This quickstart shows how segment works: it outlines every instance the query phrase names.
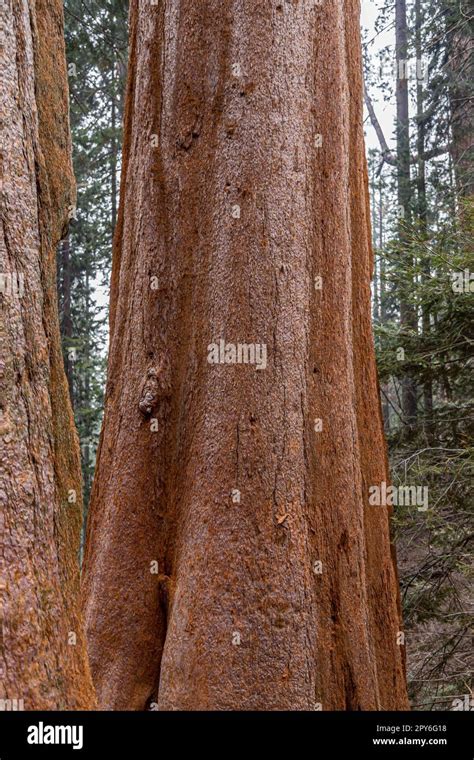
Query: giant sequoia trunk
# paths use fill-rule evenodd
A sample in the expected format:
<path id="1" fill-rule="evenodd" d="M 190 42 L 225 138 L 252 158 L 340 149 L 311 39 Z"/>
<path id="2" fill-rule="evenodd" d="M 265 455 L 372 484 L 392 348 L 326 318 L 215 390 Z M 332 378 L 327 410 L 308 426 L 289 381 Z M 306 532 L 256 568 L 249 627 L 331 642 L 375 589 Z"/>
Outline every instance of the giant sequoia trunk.
<path id="1" fill-rule="evenodd" d="M 5 707 L 32 709 L 77 709 L 92 706 L 94 701 L 78 607 L 79 578 L 78 554 L 81 513 L 81 486 L 79 453 L 60 350 L 56 292 L 56 247 L 67 222 L 70 205 L 74 202 L 74 185 L 70 160 L 66 66 L 62 33 L 62 3 L 58 0 L 15 1 L 2 4 L 0 14 L 3 46 L 1 52 L 2 92 L 2 222 L 0 235 L 1 305 L 1 450 L 0 491 L 2 544 L 0 582 L 2 637 L 0 647 L 0 696 Z"/>
<path id="2" fill-rule="evenodd" d="M 387 479 L 370 321 L 370 226 L 362 129 L 359 2 L 292 3 L 263 0 L 179 0 L 154 6 L 132 0 L 130 54 L 121 199 L 114 253 L 111 300 L 111 336 L 105 416 L 91 506 L 85 562 L 85 604 L 92 670 L 102 707 L 139 710 L 156 701 L 159 709 L 399 709 L 407 706 L 396 573 L 391 554 L 387 508 L 368 506 L 368 487 Z"/>

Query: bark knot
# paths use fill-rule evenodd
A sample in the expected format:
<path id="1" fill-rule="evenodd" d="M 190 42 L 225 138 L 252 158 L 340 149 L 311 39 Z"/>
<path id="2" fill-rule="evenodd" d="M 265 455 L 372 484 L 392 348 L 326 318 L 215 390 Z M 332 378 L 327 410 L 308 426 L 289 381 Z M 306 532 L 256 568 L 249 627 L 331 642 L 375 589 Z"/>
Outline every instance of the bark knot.
<path id="1" fill-rule="evenodd" d="M 169 374 L 166 370 L 168 365 L 164 359 L 158 366 L 150 367 L 147 371 L 145 380 L 143 384 L 139 404 L 139 408 L 142 414 L 146 416 L 150 416 L 156 408 L 161 398 L 165 397 L 169 395 Z"/>

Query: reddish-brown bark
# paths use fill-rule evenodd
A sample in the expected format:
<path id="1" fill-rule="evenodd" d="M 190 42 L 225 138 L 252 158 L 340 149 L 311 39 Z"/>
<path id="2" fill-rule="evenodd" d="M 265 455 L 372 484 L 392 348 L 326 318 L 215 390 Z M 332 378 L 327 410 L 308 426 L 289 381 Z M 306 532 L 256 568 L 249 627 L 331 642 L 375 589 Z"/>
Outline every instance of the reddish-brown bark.
<path id="1" fill-rule="evenodd" d="M 2 44 L 2 221 L 0 233 L 0 269 L 2 280 L 0 339 L 1 398 L 0 427 L 1 450 L 0 493 L 1 518 L 0 589 L 2 635 L 0 639 L 0 697 L 4 709 L 78 709 L 95 705 L 79 611 L 79 570 L 78 557 L 82 507 L 79 450 L 61 355 L 56 297 L 56 247 L 65 228 L 76 195 L 71 165 L 66 68 L 63 35 L 63 16 L 61 0 L 38 0 L 30 2 L 3 3 L 1 11 Z M 21 287 L 10 288 L 11 276 Z"/>
<path id="2" fill-rule="evenodd" d="M 105 416 L 91 506 L 85 562 L 85 610 L 93 675 L 102 707 L 142 710 L 152 701 L 161 709 L 290 710 L 401 709 L 407 707 L 396 571 L 391 555 L 387 508 L 368 506 L 368 486 L 388 479 L 370 322 L 371 249 L 362 126 L 359 2 L 327 0 L 323 4 L 261 0 L 182 0 L 150 6 L 132 0 L 130 58 L 121 198 L 112 275 L 110 352 Z M 267 366 L 208 363 L 208 345 L 218 341 L 267 344 Z"/>

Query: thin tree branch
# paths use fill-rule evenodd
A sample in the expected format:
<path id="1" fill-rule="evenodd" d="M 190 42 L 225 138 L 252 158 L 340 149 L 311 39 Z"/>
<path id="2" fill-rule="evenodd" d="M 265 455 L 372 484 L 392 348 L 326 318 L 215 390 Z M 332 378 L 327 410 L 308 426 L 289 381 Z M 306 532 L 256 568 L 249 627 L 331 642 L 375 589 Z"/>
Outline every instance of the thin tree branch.
<path id="1" fill-rule="evenodd" d="M 381 127 L 376 115 L 371 99 L 365 86 L 364 87 L 364 99 L 369 114 L 370 120 L 375 131 L 380 144 L 383 162 L 384 161 L 394 166 L 397 166 L 397 160 L 395 155 L 390 151 Z"/>

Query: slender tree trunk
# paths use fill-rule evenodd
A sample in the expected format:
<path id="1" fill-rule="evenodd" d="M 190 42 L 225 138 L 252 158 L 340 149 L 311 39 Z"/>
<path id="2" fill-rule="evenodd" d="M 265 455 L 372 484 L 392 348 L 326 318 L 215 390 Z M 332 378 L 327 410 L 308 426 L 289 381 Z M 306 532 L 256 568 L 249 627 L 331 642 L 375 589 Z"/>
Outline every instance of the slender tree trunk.
<path id="1" fill-rule="evenodd" d="M 371 188 L 370 195 L 373 200 L 371 209 L 372 215 L 372 245 L 374 252 L 373 283 L 373 319 L 377 324 L 380 320 L 380 285 L 378 257 L 381 255 L 381 250 L 377 251 L 377 205 L 375 202 L 376 185 L 375 184 L 375 169 L 373 169 L 370 179 Z"/>
<path id="2" fill-rule="evenodd" d="M 373 286 L 373 319 L 377 324 L 380 320 L 380 310 L 379 287 L 379 279 L 377 258 L 374 255 L 374 263 Z"/>
<path id="3" fill-rule="evenodd" d="M 92 484 L 93 464 L 91 461 L 91 455 L 90 442 L 93 436 L 93 426 L 94 422 L 90 418 L 86 420 L 85 433 L 85 441 L 82 447 L 82 455 L 84 483 L 84 519 L 87 520 L 87 506 L 89 502 Z M 82 382 L 84 403 L 89 405 L 91 397 L 91 381 L 92 353 L 91 336 L 87 335 L 84 344 L 84 357 Z M 86 253 L 85 284 L 85 311 L 87 315 L 91 315 L 92 310 L 91 297 L 91 283 L 89 258 Z"/>
<path id="4" fill-rule="evenodd" d="M 186 0 L 150 7 L 131 0 L 130 52 L 121 197 L 114 251 L 111 300 L 111 338 L 105 416 L 92 495 L 85 562 L 85 606 L 93 674 L 103 708 L 144 709 L 152 700 L 161 709 L 399 709 L 407 706 L 396 571 L 391 552 L 387 507 L 368 506 L 368 488 L 388 479 L 370 321 L 371 234 L 362 126 L 362 86 L 358 1 L 327 0 L 323 5 L 221 0 Z M 235 363 L 238 343 L 260 347 L 259 365 Z M 213 351 L 223 340 L 227 345 L 225 363 Z"/>
<path id="5" fill-rule="evenodd" d="M 408 296 L 413 291 L 410 273 L 413 263 L 407 232 L 411 224 L 412 212 L 410 165 L 409 104 L 408 81 L 408 33 L 406 7 L 406 0 L 396 0 L 395 8 L 396 14 L 396 52 L 397 74 L 396 100 L 397 112 L 397 157 L 398 203 L 400 219 L 399 234 L 405 273 L 400 289 L 400 318 L 402 330 L 408 332 L 416 330 L 417 326 L 416 312 Z M 402 411 L 408 434 L 412 433 L 417 417 L 417 395 L 416 382 L 409 371 L 402 379 Z"/>
<path id="6" fill-rule="evenodd" d="M 1 55 L 3 133 L 2 222 L 0 236 L 1 273 L 4 280 L 13 277 L 20 288 L 3 288 L 1 299 L 1 427 L 2 445 L 0 497 L 1 541 L 0 585 L 2 636 L 0 642 L 0 698 L 7 700 L 23 700 L 24 709 L 73 709 L 93 707 L 94 701 L 78 607 L 79 578 L 77 557 L 81 520 L 81 484 L 79 451 L 60 348 L 56 287 L 56 247 L 67 226 L 68 214 L 75 195 L 70 156 L 66 67 L 64 54 L 62 3 L 58 0 L 16 1 L 1 5 L 0 16 L 3 40 Z"/>
<path id="7" fill-rule="evenodd" d="M 387 324 L 387 307 L 386 284 L 386 275 L 385 256 L 383 255 L 384 247 L 384 214 L 383 191 L 383 182 L 381 174 L 379 177 L 378 198 L 378 245 L 380 253 L 380 316 L 382 325 Z M 390 406 L 388 402 L 388 398 L 390 391 L 390 386 L 389 382 L 381 386 L 383 391 L 381 401 L 384 430 L 390 432 Z"/>
<path id="8" fill-rule="evenodd" d="M 61 317 L 60 322 L 61 336 L 65 341 L 66 347 L 70 349 L 73 330 L 71 308 L 71 299 L 72 277 L 71 269 L 70 238 L 68 234 L 61 243 L 59 249 L 60 273 L 60 309 Z M 67 350 L 64 360 L 64 364 L 71 402 L 74 408 L 73 363 L 70 358 Z"/>
<path id="9" fill-rule="evenodd" d="M 457 194 L 460 200 L 465 202 L 470 200 L 471 204 L 474 193 L 474 171 L 473 167 L 474 149 L 474 100 L 472 90 L 472 84 L 474 77 L 474 66 L 472 48 L 473 21 L 466 13 L 459 16 L 459 9 L 452 6 L 448 7 L 451 13 L 448 17 L 448 55 L 450 78 L 449 96 L 451 109 L 451 124 L 452 130 L 451 153 L 455 170 L 457 190 Z"/>
<path id="10" fill-rule="evenodd" d="M 418 156 L 417 179 L 418 225 L 420 238 L 424 243 L 427 237 L 428 225 L 427 221 L 426 168 L 424 159 L 426 136 L 426 122 L 424 118 L 424 89 L 422 76 L 418 76 L 416 90 L 417 124 L 417 152 Z M 431 359 L 427 356 L 428 374 L 423 384 L 424 431 L 429 441 L 433 439 L 433 384 L 431 374 Z M 415 0 L 415 44 L 416 60 L 421 62 L 423 51 L 422 33 L 423 13 L 421 0 Z M 422 326 L 423 336 L 429 340 L 431 331 L 430 306 L 425 301 L 422 306 Z M 429 256 L 424 251 L 422 263 L 422 279 L 425 284 L 429 282 L 431 277 Z"/>
<path id="11" fill-rule="evenodd" d="M 111 218 L 112 236 L 115 229 L 117 213 L 117 140 L 116 134 L 117 124 L 117 100 L 118 92 L 116 70 L 116 64 L 117 60 L 115 46 L 115 32 L 116 18 L 112 12 L 110 31 L 112 42 L 112 59 L 113 63 L 111 73 L 111 159 L 110 163 L 111 181 Z"/>
<path id="12" fill-rule="evenodd" d="M 398 198 L 400 214 L 406 225 L 411 219 L 411 192 L 410 159 L 409 110 L 408 75 L 408 32 L 406 8 L 406 0 L 396 0 L 395 8 L 396 14 L 396 52 L 397 74 L 396 99 L 397 115 L 397 160 Z"/>
<path id="13" fill-rule="evenodd" d="M 115 93 L 113 96 L 111 111 L 111 127 L 112 131 L 111 148 L 111 220 L 112 236 L 115 229 L 117 213 L 117 143 L 115 131 L 116 129 L 116 110 Z"/>

